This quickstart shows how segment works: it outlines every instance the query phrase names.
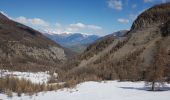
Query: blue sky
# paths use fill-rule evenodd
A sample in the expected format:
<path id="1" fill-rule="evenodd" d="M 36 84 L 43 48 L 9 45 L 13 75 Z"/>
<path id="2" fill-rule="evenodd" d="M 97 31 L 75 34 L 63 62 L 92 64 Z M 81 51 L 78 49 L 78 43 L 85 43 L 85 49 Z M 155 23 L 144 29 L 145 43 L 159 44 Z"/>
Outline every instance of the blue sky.
<path id="1" fill-rule="evenodd" d="M 68 32 L 68 33 L 73 32 L 79 32 L 87 34 L 91 34 L 104 35 L 109 34 L 113 32 L 125 29 L 130 29 L 132 23 L 137 16 L 143 11 L 156 4 L 162 3 L 163 2 L 170 1 L 170 0 L 1 0 L 0 7 L 0 11 L 7 15 L 14 20 L 22 23 L 32 27 L 43 32 L 59 33 Z"/>

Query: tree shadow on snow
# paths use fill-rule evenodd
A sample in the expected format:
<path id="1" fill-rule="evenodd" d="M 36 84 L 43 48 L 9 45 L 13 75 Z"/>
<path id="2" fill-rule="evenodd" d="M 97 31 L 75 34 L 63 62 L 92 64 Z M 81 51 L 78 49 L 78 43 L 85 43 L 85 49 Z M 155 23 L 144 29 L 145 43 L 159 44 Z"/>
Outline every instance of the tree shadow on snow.
<path id="1" fill-rule="evenodd" d="M 151 87 L 118 87 L 120 88 L 130 90 L 136 90 L 147 91 L 151 91 Z M 155 92 L 166 91 L 170 91 L 170 87 L 165 86 L 165 87 L 160 88 L 160 89 L 155 91 Z"/>

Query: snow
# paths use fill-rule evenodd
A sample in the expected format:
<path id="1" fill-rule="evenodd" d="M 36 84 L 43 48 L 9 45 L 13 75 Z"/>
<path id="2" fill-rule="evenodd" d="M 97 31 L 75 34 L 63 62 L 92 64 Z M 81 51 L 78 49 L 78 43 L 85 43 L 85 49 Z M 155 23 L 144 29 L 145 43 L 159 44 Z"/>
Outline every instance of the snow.
<path id="1" fill-rule="evenodd" d="M 11 76 L 16 77 L 21 79 L 22 78 L 27 79 L 25 80 L 30 80 L 31 82 L 39 84 L 40 82 L 40 84 L 43 83 L 47 83 L 49 78 L 50 78 L 50 74 L 49 76 L 48 71 L 44 72 L 39 72 L 35 73 L 31 72 L 26 72 L 12 71 L 4 70 L 0 70 L 1 75 L 0 76 L 0 77 Z"/>
<path id="2" fill-rule="evenodd" d="M 106 82 L 85 82 L 78 85 L 77 86 L 76 88 L 70 89 L 61 89 L 57 91 L 41 92 L 40 94 L 39 92 L 37 96 L 34 95 L 31 97 L 24 95 L 20 96 L 22 97 L 13 96 L 13 98 L 9 98 L 5 95 L 4 94 L 0 94 L 0 99 L 5 100 L 48 100 L 46 99 L 51 100 L 169 100 L 170 93 L 170 89 L 166 91 L 160 91 L 156 92 L 148 91 L 147 90 L 144 86 L 144 82 L 122 82 L 112 81 L 108 81 Z M 170 84 L 166 85 L 169 86 L 170 86 Z"/>

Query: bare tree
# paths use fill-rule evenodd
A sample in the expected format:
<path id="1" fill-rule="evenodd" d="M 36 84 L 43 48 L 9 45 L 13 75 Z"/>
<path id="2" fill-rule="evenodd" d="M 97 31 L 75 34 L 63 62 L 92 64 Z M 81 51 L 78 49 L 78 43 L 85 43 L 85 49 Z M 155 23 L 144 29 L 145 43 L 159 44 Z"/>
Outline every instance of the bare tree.
<path id="1" fill-rule="evenodd" d="M 159 90 L 161 86 L 164 86 L 165 79 L 164 75 L 165 77 L 164 73 L 165 75 L 164 71 L 165 73 L 165 58 L 163 50 L 161 49 L 159 44 L 161 43 L 157 42 L 155 43 L 158 44 L 156 48 L 157 49 L 155 53 L 154 59 L 152 64 L 147 71 L 146 78 L 147 76 L 146 81 L 146 85 L 147 85 L 151 86 L 151 90 L 154 91 Z"/>

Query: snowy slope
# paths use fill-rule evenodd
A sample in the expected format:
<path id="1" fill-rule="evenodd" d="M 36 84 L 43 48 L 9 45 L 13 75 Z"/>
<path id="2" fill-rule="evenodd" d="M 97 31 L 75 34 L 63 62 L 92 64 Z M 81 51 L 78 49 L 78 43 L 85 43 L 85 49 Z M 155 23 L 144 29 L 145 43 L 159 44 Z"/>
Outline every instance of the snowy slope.
<path id="1" fill-rule="evenodd" d="M 9 98 L 6 96 L 2 94 L 0 94 L 0 99 L 7 100 L 31 100 L 54 100 L 169 100 L 170 93 L 170 89 L 167 91 L 162 91 L 156 92 L 146 91 L 146 88 L 144 88 L 144 82 L 139 82 L 135 83 L 131 82 L 123 82 L 111 81 L 107 81 L 109 82 L 104 83 L 106 82 L 97 83 L 99 82 L 87 82 L 80 84 L 75 88 L 77 89 L 62 89 L 57 91 L 53 91 L 44 93 L 39 93 L 38 96 L 35 96 L 35 95 L 31 97 L 23 95 L 22 96 L 21 98 L 14 96 L 13 98 Z"/>
<path id="2" fill-rule="evenodd" d="M 35 73 L 31 72 L 24 72 L 12 71 L 4 70 L 0 70 L 0 77 L 11 76 L 16 77 L 22 79 L 22 78 L 28 80 L 29 80 L 34 83 L 39 83 L 37 84 L 42 83 L 47 83 L 50 77 L 51 77 L 48 73 L 50 72 L 46 71 L 48 72 L 39 72 Z"/>

